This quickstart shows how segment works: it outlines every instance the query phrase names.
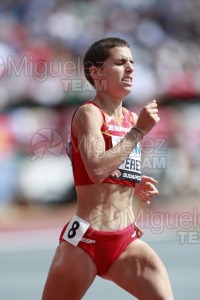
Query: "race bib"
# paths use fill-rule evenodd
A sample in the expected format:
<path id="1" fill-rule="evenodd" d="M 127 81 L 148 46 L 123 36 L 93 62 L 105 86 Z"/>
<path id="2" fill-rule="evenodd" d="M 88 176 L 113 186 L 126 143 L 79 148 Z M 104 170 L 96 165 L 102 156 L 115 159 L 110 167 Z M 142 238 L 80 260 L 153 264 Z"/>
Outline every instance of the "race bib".
<path id="1" fill-rule="evenodd" d="M 139 142 L 130 154 L 125 160 L 118 168 L 118 169 L 114 171 L 111 175 L 111 177 L 116 177 L 121 180 L 126 180 L 130 181 L 139 182 L 141 181 L 141 147 Z M 112 136 L 112 143 L 113 147 L 118 143 L 121 141 L 122 137 L 114 136 Z"/>
<path id="2" fill-rule="evenodd" d="M 80 241 L 83 237 L 85 233 L 90 225 L 91 224 L 87 222 L 79 217 L 75 215 L 74 215 L 68 225 L 62 238 L 75 246 L 77 246 Z"/>

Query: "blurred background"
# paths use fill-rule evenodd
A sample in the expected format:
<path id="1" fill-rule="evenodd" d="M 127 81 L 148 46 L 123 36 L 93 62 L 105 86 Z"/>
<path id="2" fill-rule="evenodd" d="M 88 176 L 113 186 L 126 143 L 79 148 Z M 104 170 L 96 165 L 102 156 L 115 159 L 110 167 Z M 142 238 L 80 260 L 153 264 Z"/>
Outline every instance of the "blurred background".
<path id="1" fill-rule="evenodd" d="M 94 90 L 85 79 L 82 68 L 83 55 L 89 46 L 98 39 L 113 36 L 121 37 L 129 42 L 134 56 L 134 81 L 132 93 L 125 99 L 124 105 L 137 113 L 149 101 L 156 98 L 159 104 L 159 114 L 162 120 L 143 141 L 143 173 L 157 178 L 160 195 L 152 201 L 151 213 L 165 212 L 165 216 L 175 220 L 166 230 L 175 229 L 165 238 L 171 240 L 171 253 L 179 245 L 187 247 L 188 258 L 195 257 L 190 273 L 198 272 L 200 265 L 196 256 L 200 241 L 199 229 L 200 223 L 199 211 L 200 189 L 200 56 L 200 0 L 164 0 L 138 0 L 130 1 L 109 0 L 82 0 L 77 1 L 49 0 L 44 1 L 34 0 L 1 0 L 0 5 L 0 253 L 0 300 L 18 299 L 22 300 L 40 299 L 41 291 L 61 228 L 74 212 L 76 207 L 76 194 L 74 188 L 70 162 L 65 152 L 64 146 L 70 135 L 70 122 L 74 111 L 80 104 L 94 96 Z M 189 213 L 193 222 L 186 229 L 196 233 L 196 238 L 186 235 L 184 240 L 177 235 L 177 227 L 185 232 L 180 223 L 180 216 L 184 213 Z M 32 253 L 35 269 L 33 278 L 16 264 L 33 250 L 37 251 Z M 170 269 L 176 294 L 176 299 L 189 299 L 183 287 L 183 281 L 175 279 L 179 276 Z M 24 294 L 24 284 L 17 282 L 17 286 L 10 290 L 9 276 L 15 281 L 20 273 L 22 282 L 30 276 L 31 282 L 27 282 L 27 294 Z M 192 299 L 199 299 L 200 290 L 195 280 L 192 289 L 194 293 Z M 162 257 L 166 257 L 159 246 L 155 246 Z M 127 295 L 118 293 L 119 299 L 128 299 Z M 154 241 L 152 229 L 148 240 Z M 92 292 L 84 299 L 94 299 Z M 10 260 L 11 253 L 16 255 L 16 260 Z M 39 259 L 42 269 L 36 268 Z M 176 251 L 180 261 L 179 267 L 183 261 Z M 167 263 L 171 267 L 170 255 Z M 35 289 L 33 282 L 39 282 Z M 112 285 L 109 291 L 116 291 Z M 116 293 L 114 299 L 118 299 Z"/>

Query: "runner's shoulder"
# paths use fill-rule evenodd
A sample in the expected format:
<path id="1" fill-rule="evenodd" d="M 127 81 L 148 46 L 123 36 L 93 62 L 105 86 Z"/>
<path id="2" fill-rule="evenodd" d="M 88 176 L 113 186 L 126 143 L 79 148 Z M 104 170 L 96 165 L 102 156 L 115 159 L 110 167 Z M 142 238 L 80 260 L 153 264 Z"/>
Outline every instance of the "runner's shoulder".
<path id="1" fill-rule="evenodd" d="M 91 120 L 96 123 L 97 122 L 103 123 L 102 122 L 102 114 L 99 108 L 96 106 L 90 103 L 86 103 L 82 105 L 77 109 L 75 116 L 74 117 L 75 124 L 76 123 L 81 121 L 81 123 L 88 122 Z"/>

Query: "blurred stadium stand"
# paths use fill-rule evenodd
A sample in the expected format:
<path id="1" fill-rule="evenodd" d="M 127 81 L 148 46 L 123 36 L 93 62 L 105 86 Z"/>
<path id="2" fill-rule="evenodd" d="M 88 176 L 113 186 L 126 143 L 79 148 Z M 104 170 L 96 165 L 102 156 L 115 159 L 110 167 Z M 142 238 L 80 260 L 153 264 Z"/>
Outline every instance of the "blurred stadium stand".
<path id="1" fill-rule="evenodd" d="M 200 83 L 200 54 L 199 50 L 200 22 L 200 2 L 193 0 L 176 1 L 172 0 L 159 1 L 153 0 L 124 1 L 114 0 L 109 1 L 101 0 L 74 1 L 52 0 L 43 1 L 35 0 L 10 0 L 0 2 L 0 206 L 15 203 L 54 203 L 67 202 L 75 199 L 70 162 L 64 150 L 64 145 L 69 136 L 71 116 L 78 105 L 94 95 L 94 91 L 85 80 L 81 64 L 84 53 L 89 45 L 98 39 L 110 36 L 118 36 L 127 40 L 133 49 L 135 64 L 134 84 L 132 93 L 125 100 L 125 105 L 137 112 L 146 103 L 154 98 L 159 100 L 161 121 L 143 142 L 144 160 L 144 173 L 153 175 L 158 179 L 160 192 L 162 197 L 183 194 L 200 195 L 199 179 L 200 175 Z"/>

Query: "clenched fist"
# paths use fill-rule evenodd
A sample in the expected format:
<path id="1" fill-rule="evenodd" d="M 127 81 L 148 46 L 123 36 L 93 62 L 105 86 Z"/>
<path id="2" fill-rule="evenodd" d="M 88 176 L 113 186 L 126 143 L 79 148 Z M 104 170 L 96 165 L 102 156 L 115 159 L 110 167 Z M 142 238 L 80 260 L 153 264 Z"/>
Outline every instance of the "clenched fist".
<path id="1" fill-rule="evenodd" d="M 137 122 L 135 126 L 137 128 L 141 130 L 143 134 L 144 135 L 148 133 L 159 121 L 160 119 L 158 115 L 158 110 L 156 100 L 154 100 L 150 102 L 140 111 Z"/>

